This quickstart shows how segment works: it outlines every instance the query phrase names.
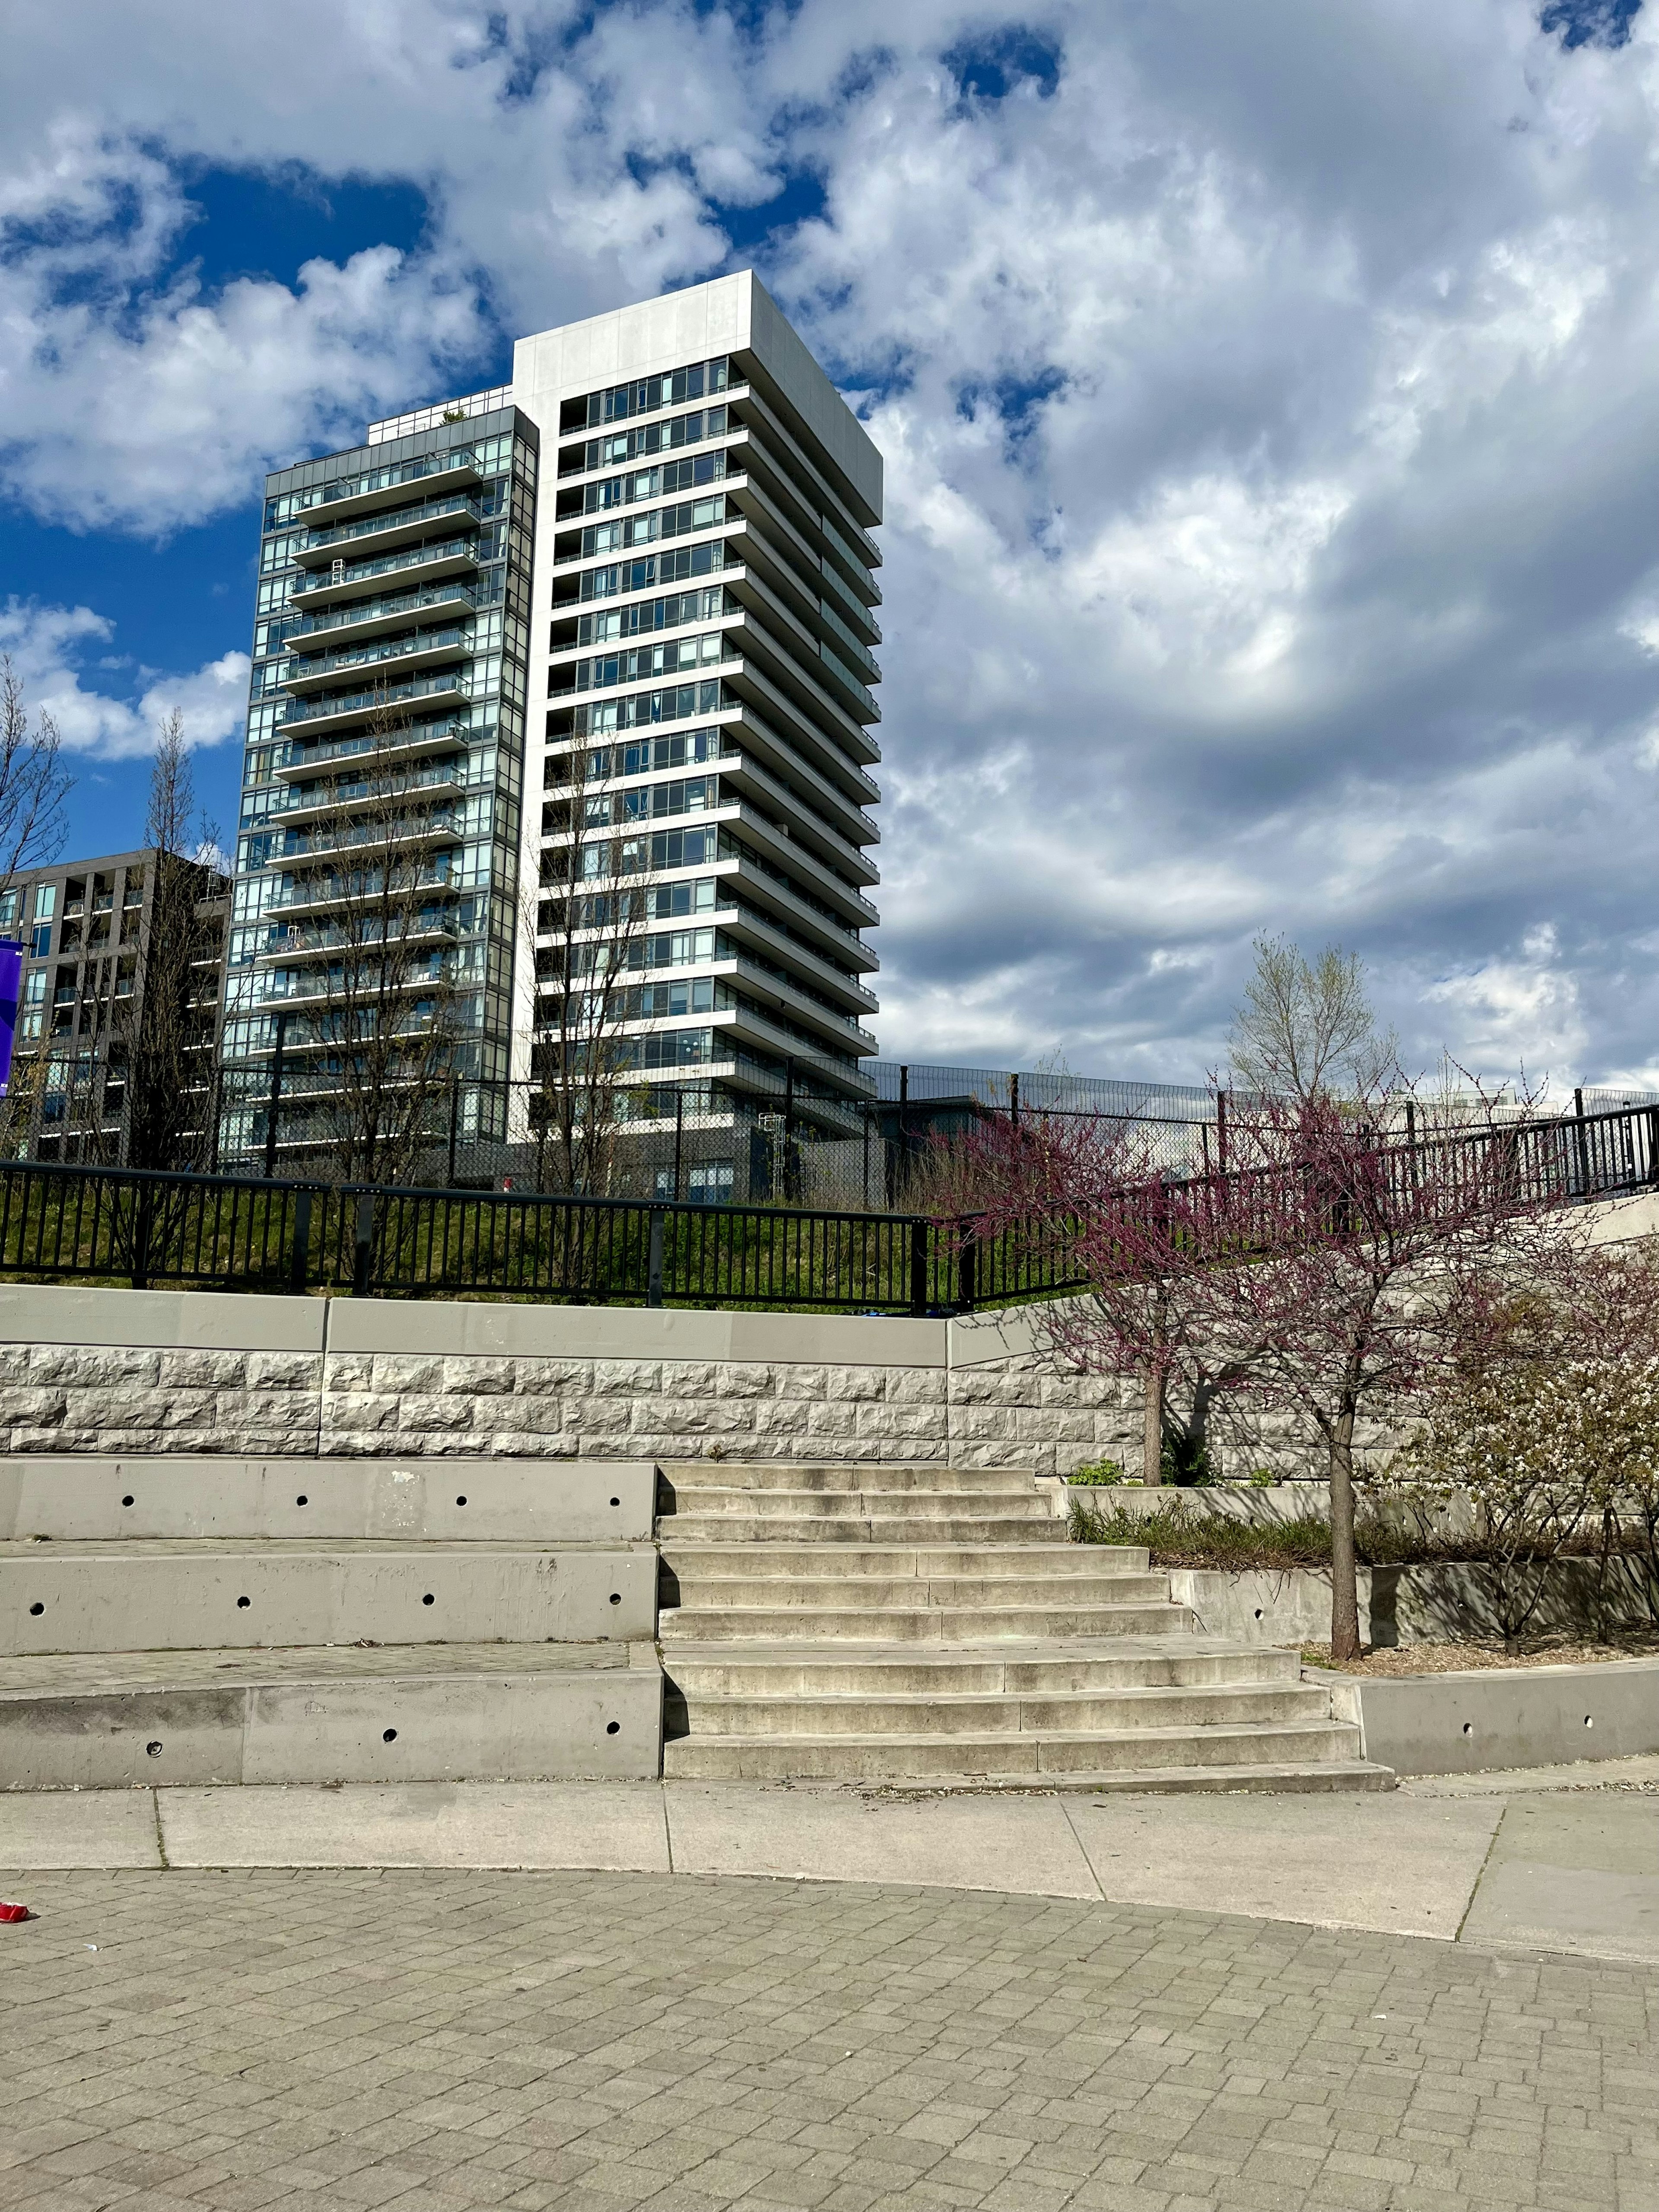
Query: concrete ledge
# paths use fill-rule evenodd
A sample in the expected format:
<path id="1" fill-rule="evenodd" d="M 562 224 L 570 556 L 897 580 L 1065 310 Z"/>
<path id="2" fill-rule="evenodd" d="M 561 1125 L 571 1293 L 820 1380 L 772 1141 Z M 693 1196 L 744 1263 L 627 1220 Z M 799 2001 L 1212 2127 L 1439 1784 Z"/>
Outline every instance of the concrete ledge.
<path id="1" fill-rule="evenodd" d="M 1360 1723 L 1365 1757 L 1405 1775 L 1453 1774 L 1608 1759 L 1659 1751 L 1659 1661 L 1643 1659 L 1573 1666 L 1493 1669 L 1393 1679 L 1358 1678 L 1308 1669 L 1310 1678 L 1331 1685 L 1335 1710 Z"/>
<path id="2" fill-rule="evenodd" d="M 1361 1569 L 1357 1577 L 1360 1634 L 1364 1640 L 1381 1649 L 1426 1642 L 1460 1642 L 1498 1634 L 1490 1569 L 1480 1562 L 1449 1562 Z M 1329 1573 L 1314 1569 L 1230 1571 L 1175 1568 L 1170 1571 L 1171 1596 L 1193 1610 L 1204 1633 L 1278 1644 L 1326 1640 L 1329 1633 L 1331 1591 Z M 1559 1559 L 1546 1570 L 1543 1590 L 1528 1624 L 1528 1632 L 1595 1635 L 1603 1609 L 1607 1627 L 1615 1632 L 1644 1630 L 1650 1620 L 1638 1560 L 1617 1558 L 1598 1602 L 1596 1561 L 1580 1558 Z"/>
<path id="3" fill-rule="evenodd" d="M 331 1302 L 307 1297 L 10 1284 L 0 1285 L 0 1342 L 87 1346 L 321 1353 Z"/>
<path id="4" fill-rule="evenodd" d="M 775 1363 L 793 1364 L 943 1368 L 947 1362 L 947 1323 L 902 1318 L 550 1305 L 338 1300 L 328 1302 L 327 1352 L 464 1356 Z"/>
<path id="5" fill-rule="evenodd" d="M 66 1693 L 0 1693 L 0 1790 L 121 1789 L 146 1784 L 653 1778 L 660 1771 L 661 1677 L 647 1646 L 650 1667 L 628 1665 L 625 1649 L 608 1663 L 528 1668 L 504 1648 L 495 1673 L 422 1672 L 416 1661 L 402 1675 L 258 1679 L 202 1687 L 181 1684 Z"/>
<path id="6" fill-rule="evenodd" d="M 141 1455 L 106 1457 L 88 1454 L 0 1458 L 0 1539 L 199 1538 L 418 1539 L 447 1542 L 648 1542 L 653 1533 L 657 1469 L 650 1461 L 316 1459 Z"/>

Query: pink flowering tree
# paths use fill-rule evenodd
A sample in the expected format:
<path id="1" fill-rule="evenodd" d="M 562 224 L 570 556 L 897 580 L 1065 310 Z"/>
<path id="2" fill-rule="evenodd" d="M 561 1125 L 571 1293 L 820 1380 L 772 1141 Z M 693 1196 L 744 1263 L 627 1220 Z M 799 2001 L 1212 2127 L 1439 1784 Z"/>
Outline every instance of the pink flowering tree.
<path id="1" fill-rule="evenodd" d="M 1364 1098 L 1261 1101 L 1250 1119 L 1248 1167 L 1171 1180 L 1151 1176 L 1137 1140 L 1111 1124 L 1091 1134 L 1087 1123 L 985 1129 L 975 1139 L 988 1194 L 985 1233 L 1063 1243 L 1087 1291 L 1049 1322 L 1050 1344 L 1075 1367 L 1139 1376 L 1147 1386 L 1148 1479 L 1157 1464 L 1154 1426 L 1176 1378 L 1199 1408 L 1201 1394 L 1236 1393 L 1301 1419 L 1323 1442 L 1329 1486 L 1333 1571 L 1332 1657 L 1340 1663 L 1360 1656 L 1353 1515 L 1357 1436 L 1368 1414 L 1408 1413 L 1445 1367 L 1455 1316 L 1495 1270 L 1512 1280 L 1544 1260 L 1558 1241 L 1552 1221 L 1569 1184 L 1546 1127 L 1482 1110 L 1479 1121 L 1413 1145 L 1386 1141 L 1381 1133 L 1400 1123 L 1407 1094 L 1395 1087 Z"/>

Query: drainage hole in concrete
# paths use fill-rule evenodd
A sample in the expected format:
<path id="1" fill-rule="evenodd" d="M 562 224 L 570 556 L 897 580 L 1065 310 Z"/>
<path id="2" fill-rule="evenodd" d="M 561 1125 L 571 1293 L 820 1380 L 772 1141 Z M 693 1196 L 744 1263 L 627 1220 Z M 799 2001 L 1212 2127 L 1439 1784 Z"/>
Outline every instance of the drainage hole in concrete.
<path id="1" fill-rule="evenodd" d="M 295 1503 L 297 1507 L 303 1508 L 308 1505 L 308 1495 L 302 1493 L 296 1496 Z"/>
<path id="2" fill-rule="evenodd" d="M 29 1606 L 30 1615 L 38 1617 L 44 1613 L 44 1606 L 42 1602 L 37 1601 Z"/>
<path id="3" fill-rule="evenodd" d="M 388 1744 L 393 1742 L 396 1739 L 398 1732 L 395 1729 L 386 1729 L 383 1733 L 383 1741 Z"/>
<path id="4" fill-rule="evenodd" d="M 130 1508 L 135 1504 L 134 1497 L 131 1494 L 122 1496 L 121 1503 L 124 1508 Z"/>
<path id="5" fill-rule="evenodd" d="M 434 1602 L 434 1594 L 428 1593 L 423 1595 L 422 1602 L 426 1606 L 432 1606 Z"/>
<path id="6" fill-rule="evenodd" d="M 1262 1617 L 1262 1608 L 1255 1608 L 1254 1616 L 1256 1620 L 1260 1620 Z"/>
<path id="7" fill-rule="evenodd" d="M 619 1497 L 612 1497 L 610 1501 L 611 1505 L 614 1508 L 619 1506 L 621 1502 Z"/>
<path id="8" fill-rule="evenodd" d="M 610 1602 L 613 1605 L 619 1605 L 621 1601 L 620 1593 L 612 1593 L 610 1596 Z"/>
<path id="9" fill-rule="evenodd" d="M 245 1609 L 250 1607 L 251 1600 L 246 1595 L 240 1595 L 236 1601 L 239 1609 Z"/>
<path id="10" fill-rule="evenodd" d="M 613 1721 L 607 1724 L 606 1731 L 607 1735 L 613 1735 L 618 1733 L 620 1729 L 620 1724 Z"/>
<path id="11" fill-rule="evenodd" d="M 153 1758 L 161 1757 L 163 1748 L 162 1742 L 159 1740 L 152 1740 L 146 1744 L 147 1755 Z"/>
<path id="12" fill-rule="evenodd" d="M 1472 1735 L 1472 1723 L 1465 1722 L 1462 1725 L 1462 1734 L 1466 1736 Z"/>
<path id="13" fill-rule="evenodd" d="M 1586 1729 L 1593 1728 L 1594 1723 L 1593 1717 L 1589 1716 L 1585 1716 L 1583 1724 Z"/>
<path id="14" fill-rule="evenodd" d="M 468 1502 L 467 1497 L 464 1494 L 457 1496 L 455 1502 L 458 1507 L 465 1507 Z"/>

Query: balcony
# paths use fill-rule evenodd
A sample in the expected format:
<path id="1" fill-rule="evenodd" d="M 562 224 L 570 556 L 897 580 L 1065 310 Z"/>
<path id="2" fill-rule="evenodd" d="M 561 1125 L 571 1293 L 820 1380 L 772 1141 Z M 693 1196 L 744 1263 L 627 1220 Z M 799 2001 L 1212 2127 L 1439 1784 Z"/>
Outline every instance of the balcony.
<path id="1" fill-rule="evenodd" d="M 423 456 L 388 469 L 346 480 L 337 487 L 325 487 L 320 498 L 301 509 L 295 520 L 304 520 L 319 514 L 331 524 L 406 501 L 410 488 L 418 486 L 428 497 L 474 489 L 483 481 L 471 448 L 455 448 L 447 453 Z"/>
<path id="2" fill-rule="evenodd" d="M 476 595 L 471 586 L 458 580 L 428 590 L 398 594 L 358 607 L 346 607 L 331 615 L 308 616 L 286 629 L 279 642 L 302 651 L 308 643 L 368 638 L 387 630 L 408 627 L 425 615 L 447 613 L 457 617 L 476 611 Z"/>
<path id="3" fill-rule="evenodd" d="M 390 665 L 410 672 L 471 654 L 471 633 L 457 626 L 418 635 L 414 640 L 380 646 L 365 646 L 360 649 L 317 659 L 289 659 L 280 679 L 283 689 L 297 695 L 322 688 L 352 669 L 368 671 Z"/>
<path id="4" fill-rule="evenodd" d="M 376 849 L 426 842 L 459 841 L 465 834 L 465 806 L 451 805 L 412 812 L 406 820 L 351 824 L 343 834 L 304 836 L 295 832 L 285 836 L 282 852 L 274 857 L 274 863 L 288 866 L 370 848 Z"/>
<path id="5" fill-rule="evenodd" d="M 452 721 L 417 726 L 388 735 L 372 733 L 290 751 L 289 758 L 275 766 L 276 777 L 289 783 L 317 775 L 332 764 L 371 757 L 380 762 L 393 763 L 441 751 L 459 751 L 468 744 L 470 733 L 465 726 Z"/>
<path id="6" fill-rule="evenodd" d="M 271 902 L 266 912 L 269 917 L 325 914 L 379 895 L 373 883 L 343 884 L 336 875 L 326 875 L 297 883 Z M 463 887 L 453 880 L 447 867 L 441 873 L 434 864 L 416 872 L 398 890 L 398 896 L 408 896 L 424 891 L 459 896 Z"/>
<path id="7" fill-rule="evenodd" d="M 453 763 L 429 772 L 397 776 L 383 782 L 363 777 L 338 780 L 320 794 L 310 795 L 303 787 L 290 786 L 283 798 L 271 811 L 267 821 L 279 826 L 309 819 L 322 819 L 364 805 L 389 804 L 412 793 L 462 789 L 466 774 L 461 764 Z"/>
<path id="8" fill-rule="evenodd" d="M 307 702 L 301 699 L 291 699 L 278 727 L 290 735 L 298 726 L 320 732 L 370 720 L 380 715 L 394 715 L 412 704 L 429 702 L 443 707 L 470 702 L 471 686 L 458 672 Z"/>
<path id="9" fill-rule="evenodd" d="M 337 926 L 279 924 L 271 927 L 266 945 L 255 953 L 256 963 L 328 958 L 343 951 L 357 954 L 373 950 L 376 939 L 371 931 L 348 931 Z M 404 928 L 395 930 L 391 941 L 398 947 L 457 941 L 461 934 L 459 915 L 453 910 L 423 913 Z"/>
<path id="10" fill-rule="evenodd" d="M 422 580 L 434 581 L 447 576 L 475 577 L 478 565 L 475 544 L 458 538 L 438 544 L 423 544 L 412 550 L 365 562 L 346 563 L 338 577 L 325 570 L 296 584 L 290 591 L 289 605 L 302 607 L 307 616 L 313 608 L 336 604 L 359 592 L 380 577 L 415 572 Z"/>
<path id="11" fill-rule="evenodd" d="M 376 552 L 417 541 L 447 526 L 449 529 L 482 526 L 484 519 L 479 501 L 465 495 L 424 502 L 418 507 L 373 515 L 327 530 L 313 530 L 305 545 L 296 550 L 292 557 L 302 567 L 313 568 L 338 557 L 347 550 Z"/>

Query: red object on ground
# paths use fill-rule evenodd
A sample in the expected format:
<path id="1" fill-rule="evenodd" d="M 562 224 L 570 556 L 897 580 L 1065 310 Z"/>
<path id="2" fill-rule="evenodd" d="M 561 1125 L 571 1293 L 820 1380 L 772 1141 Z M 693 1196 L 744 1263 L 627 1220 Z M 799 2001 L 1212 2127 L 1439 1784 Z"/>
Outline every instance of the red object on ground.
<path id="1" fill-rule="evenodd" d="M 0 1902 L 0 1923 L 15 1923 L 27 1920 L 31 1916 L 27 1906 L 21 1905 Z"/>

